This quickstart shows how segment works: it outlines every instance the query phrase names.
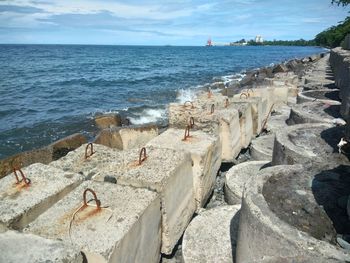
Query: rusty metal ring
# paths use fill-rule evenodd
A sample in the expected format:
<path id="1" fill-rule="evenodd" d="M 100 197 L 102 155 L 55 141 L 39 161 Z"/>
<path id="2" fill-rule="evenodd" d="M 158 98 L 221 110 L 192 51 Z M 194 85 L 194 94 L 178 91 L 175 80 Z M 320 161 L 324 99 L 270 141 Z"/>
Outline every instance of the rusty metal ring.
<path id="1" fill-rule="evenodd" d="M 229 104 L 229 99 L 227 97 L 225 100 L 225 108 L 227 108 Z"/>
<path id="2" fill-rule="evenodd" d="M 141 165 L 143 161 L 145 161 L 147 157 L 146 153 L 146 149 L 147 148 L 143 147 L 140 152 L 139 157 L 139 165 Z M 143 154 L 143 159 L 142 157 Z"/>
<path id="3" fill-rule="evenodd" d="M 184 107 L 187 107 L 187 104 L 190 103 L 191 105 L 192 110 L 194 107 L 194 106 L 192 101 L 187 101 L 184 103 Z"/>
<path id="4" fill-rule="evenodd" d="M 248 97 L 250 97 L 250 93 L 253 93 L 253 91 L 250 87 L 249 90 L 248 88 L 246 92 L 248 95 Z"/>
<path id="5" fill-rule="evenodd" d="M 13 168 L 13 171 L 16 178 L 16 184 L 18 184 L 22 182 L 22 181 L 28 186 L 31 182 L 31 180 L 25 176 L 22 170 L 20 169 Z M 18 177 L 17 171 L 19 171 L 22 178 L 20 181 Z"/>
<path id="6" fill-rule="evenodd" d="M 90 157 L 95 153 L 93 150 L 93 143 L 88 143 L 85 149 L 85 159 L 89 158 Z M 90 147 L 90 152 L 88 155 L 88 151 Z"/>
<path id="7" fill-rule="evenodd" d="M 210 113 L 213 114 L 215 109 L 215 105 L 213 103 L 211 106 L 211 109 Z"/>
<path id="8" fill-rule="evenodd" d="M 88 192 L 92 193 L 93 197 L 92 201 L 93 199 L 96 203 L 97 208 L 100 209 L 101 207 L 101 203 L 99 199 L 97 199 L 97 195 L 96 194 L 91 188 L 87 188 L 83 193 L 83 198 L 84 206 L 87 206 L 87 202 L 86 198 L 87 192 Z"/>
<path id="9" fill-rule="evenodd" d="M 242 96 L 245 96 L 246 100 L 249 96 L 245 93 L 244 92 L 240 94 L 240 99 L 242 99 Z"/>
<path id="10" fill-rule="evenodd" d="M 194 119 L 195 118 L 191 117 L 190 116 L 189 123 L 191 130 L 194 126 L 195 122 L 194 123 Z"/>
<path id="11" fill-rule="evenodd" d="M 185 140 L 190 137 L 190 125 L 187 125 L 185 131 L 185 133 L 183 141 L 187 141 Z"/>

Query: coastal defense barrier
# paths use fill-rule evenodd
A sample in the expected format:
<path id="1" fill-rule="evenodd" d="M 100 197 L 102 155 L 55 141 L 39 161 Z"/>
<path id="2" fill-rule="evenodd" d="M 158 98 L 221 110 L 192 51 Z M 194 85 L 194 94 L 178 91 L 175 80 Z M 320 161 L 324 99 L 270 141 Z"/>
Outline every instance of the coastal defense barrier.
<path id="1" fill-rule="evenodd" d="M 57 196 L 49 192 L 53 199 L 49 202 L 44 199 L 38 199 L 43 205 L 29 221 L 25 221 L 17 228 L 47 239 L 60 239 L 71 247 L 83 252 L 83 256 L 92 262 L 159 262 L 161 253 L 170 255 L 195 214 L 205 205 L 213 191 L 217 173 L 222 162 L 233 162 L 241 150 L 249 145 L 254 136 L 259 135 L 276 101 L 286 101 L 285 96 L 290 96 L 287 87 L 279 87 L 276 93 L 274 87 L 262 91 L 256 88 L 256 94 L 247 98 L 231 98 L 214 93 L 203 93 L 195 100 L 184 104 L 174 103 L 169 106 L 169 129 L 159 135 L 157 126 L 109 128 L 101 131 L 94 143 L 83 143 L 61 158 L 50 160 L 46 171 L 58 171 L 58 182 L 78 176 L 77 181 L 66 191 L 56 190 L 65 194 Z M 227 217 L 223 229 L 230 227 L 229 214 L 238 215 L 237 209 L 233 212 L 228 210 L 223 212 Z M 29 174 L 28 178 L 33 182 L 36 177 L 25 169 L 22 170 Z M 12 224 L 7 224 L 6 229 L 18 229 Z M 12 196 L 20 197 L 17 187 Z M 41 170 L 34 164 L 33 171 Z M 15 199 L 16 202 L 25 203 L 22 199 Z M 263 100 L 267 104 L 263 112 Z M 53 186 L 57 180 L 51 179 Z M 43 182 L 43 188 L 49 190 Z M 26 180 L 22 179 L 21 183 L 25 184 Z M 65 147 L 58 145 L 60 149 Z"/>
<path id="2" fill-rule="evenodd" d="M 350 119 L 350 88 L 349 90 L 350 84 L 350 50 L 346 50 L 339 47 L 331 50 L 330 57 L 329 61 L 334 73 L 335 80 L 335 84 L 340 90 L 339 96 L 341 99 L 341 113 L 343 117 L 346 121 L 348 123 L 346 131 L 346 136 L 348 140 L 350 133 L 349 123 Z"/>
<path id="3" fill-rule="evenodd" d="M 120 128 L 116 128 L 104 129 L 98 134 L 94 142 L 98 144 L 101 144 L 109 147 L 114 148 L 121 150 L 126 150 L 134 148 L 139 148 L 145 145 L 149 141 L 158 135 L 159 133 L 157 125 L 153 124 L 147 125 L 140 125 L 136 126 L 136 125 Z"/>
<path id="4" fill-rule="evenodd" d="M 49 164 L 51 162 L 58 159 L 66 154 L 82 145 L 82 144 L 87 142 L 87 138 L 81 134 L 75 134 L 59 140 L 47 146 L 42 148 L 24 152 L 11 156 L 0 161 L 0 178 L 12 172 L 14 168 L 19 168 L 28 166 L 35 163 Z"/>

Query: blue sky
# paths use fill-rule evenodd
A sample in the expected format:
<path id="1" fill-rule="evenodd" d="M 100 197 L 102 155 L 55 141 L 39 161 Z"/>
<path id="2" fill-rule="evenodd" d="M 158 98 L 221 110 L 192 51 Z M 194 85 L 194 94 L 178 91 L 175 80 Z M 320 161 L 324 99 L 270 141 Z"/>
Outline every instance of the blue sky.
<path id="1" fill-rule="evenodd" d="M 331 0 L 218 0 L 204 1 L 194 0 L 190 1 L 182 0 L 173 1 L 169 0 L 160 1 L 150 0 L 121 0 L 117 1 L 113 0 L 0 0 L 0 43 L 77 44 L 122 44 L 145 45 L 203 45 L 210 35 L 214 42 L 228 42 L 243 39 L 251 39 L 258 35 L 262 35 L 264 39 L 279 39 L 288 40 L 304 38 L 311 39 L 318 33 L 344 19 L 348 14 L 349 8 L 335 6 L 330 4 Z"/>

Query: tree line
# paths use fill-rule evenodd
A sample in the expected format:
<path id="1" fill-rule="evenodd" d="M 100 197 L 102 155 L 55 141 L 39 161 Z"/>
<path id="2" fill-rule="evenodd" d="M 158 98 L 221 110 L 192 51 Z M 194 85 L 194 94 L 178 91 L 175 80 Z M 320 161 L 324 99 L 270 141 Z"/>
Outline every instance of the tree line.
<path id="1" fill-rule="evenodd" d="M 257 43 L 253 40 L 248 41 L 248 45 L 272 45 L 295 46 L 322 46 L 332 48 L 342 45 L 344 40 L 345 36 L 350 33 L 350 17 L 347 17 L 346 19 L 335 26 L 333 26 L 323 31 L 316 35 L 316 37 L 312 40 L 304 40 L 304 39 L 288 41 L 282 40 L 264 41 L 264 43 Z M 350 0 L 332 0 L 331 3 L 340 6 L 346 6 L 350 4 Z"/>

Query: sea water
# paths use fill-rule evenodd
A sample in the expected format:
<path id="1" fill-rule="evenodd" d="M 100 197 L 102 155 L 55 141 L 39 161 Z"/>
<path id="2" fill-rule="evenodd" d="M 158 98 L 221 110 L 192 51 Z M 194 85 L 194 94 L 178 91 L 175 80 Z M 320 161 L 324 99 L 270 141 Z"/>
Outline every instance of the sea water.
<path id="1" fill-rule="evenodd" d="M 76 132 L 83 132 L 91 137 L 95 135 L 96 130 L 93 119 L 97 114 L 117 112 L 130 118 L 132 123 L 137 124 L 152 122 L 162 122 L 166 120 L 166 105 L 170 102 L 191 100 L 200 86 L 219 80 L 228 81 L 241 78 L 243 71 L 270 65 L 294 58 L 300 58 L 322 52 L 322 49 L 315 47 L 280 47 L 270 46 L 220 47 L 184 47 L 162 46 L 99 46 L 77 45 L 0 45 L 0 159 L 19 152 L 40 147 Z"/>

